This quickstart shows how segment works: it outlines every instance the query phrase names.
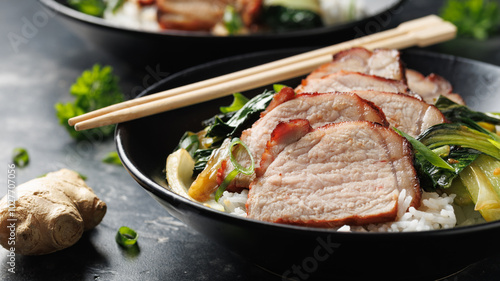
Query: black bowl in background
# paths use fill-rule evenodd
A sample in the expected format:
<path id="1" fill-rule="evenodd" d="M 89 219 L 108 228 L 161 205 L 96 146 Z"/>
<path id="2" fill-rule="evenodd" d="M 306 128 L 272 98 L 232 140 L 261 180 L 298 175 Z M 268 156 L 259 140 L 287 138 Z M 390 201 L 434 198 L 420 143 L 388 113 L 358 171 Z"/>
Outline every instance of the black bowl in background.
<path id="1" fill-rule="evenodd" d="M 114 55 L 122 57 L 135 65 L 141 66 L 161 63 L 164 69 L 175 71 L 223 57 L 272 49 L 301 47 L 306 46 L 323 46 L 348 40 L 385 29 L 394 15 L 400 13 L 404 0 L 391 0 L 390 4 L 366 18 L 339 25 L 287 32 L 255 34 L 236 36 L 213 36 L 208 33 L 175 31 L 144 31 L 113 25 L 100 18 L 87 15 L 68 7 L 65 0 L 39 0 L 42 4 L 61 16 L 62 21 L 73 29 L 78 36 L 108 50 Z"/>
<path id="2" fill-rule="evenodd" d="M 115 138 L 117 149 L 125 167 L 136 181 L 172 215 L 230 250 L 279 275 L 292 280 L 417 280 L 436 279 L 455 272 L 476 261 L 498 252 L 500 245 L 498 238 L 500 234 L 500 222 L 445 230 L 402 233 L 343 233 L 322 229 L 275 224 L 237 217 L 213 210 L 188 200 L 167 190 L 163 172 L 166 157 L 173 150 L 184 131 L 201 129 L 200 121 L 217 113 L 218 106 L 229 104 L 232 99 L 227 97 L 124 123 L 117 125 Z M 441 75 L 450 80 L 456 92 L 461 93 L 472 108 L 491 112 L 500 102 L 500 67 L 461 58 L 414 50 L 404 52 L 403 58 L 407 66 L 427 74 L 433 72 Z M 295 54 L 297 50 L 280 50 L 235 57 L 210 63 L 178 73 L 147 89 L 144 95 L 186 84 Z M 300 78 L 282 82 L 292 86 L 299 83 Z M 248 96 L 260 93 L 261 89 L 244 92 Z"/>

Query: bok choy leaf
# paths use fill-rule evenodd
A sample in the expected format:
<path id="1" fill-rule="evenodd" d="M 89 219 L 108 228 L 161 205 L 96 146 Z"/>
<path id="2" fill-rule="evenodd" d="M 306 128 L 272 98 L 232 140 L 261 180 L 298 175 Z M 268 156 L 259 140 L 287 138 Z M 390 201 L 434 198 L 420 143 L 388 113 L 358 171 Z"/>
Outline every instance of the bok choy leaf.
<path id="1" fill-rule="evenodd" d="M 247 128 L 259 118 L 260 113 L 266 108 L 273 98 L 275 92 L 266 90 L 261 94 L 251 99 L 226 122 L 217 117 L 215 118 L 215 122 L 208 130 L 206 136 L 214 138 L 214 143 L 220 142 L 227 138 L 239 136 L 243 130 Z"/>

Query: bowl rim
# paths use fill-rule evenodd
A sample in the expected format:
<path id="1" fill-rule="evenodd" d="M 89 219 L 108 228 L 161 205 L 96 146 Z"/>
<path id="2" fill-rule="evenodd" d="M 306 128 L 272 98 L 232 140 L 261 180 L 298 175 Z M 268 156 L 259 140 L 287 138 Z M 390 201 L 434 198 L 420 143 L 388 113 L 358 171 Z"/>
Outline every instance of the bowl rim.
<path id="1" fill-rule="evenodd" d="M 59 14 L 71 19 L 75 19 L 90 26 L 99 27 L 115 31 L 153 36 L 164 37 L 197 38 L 200 39 L 212 39 L 216 38 L 219 40 L 257 40 L 274 39 L 287 39 L 299 37 L 309 37 L 342 31 L 354 27 L 370 20 L 381 16 L 389 11 L 398 9 L 409 0 L 395 0 L 392 4 L 381 11 L 373 15 L 356 20 L 336 25 L 313 28 L 309 29 L 274 33 L 253 33 L 244 35 L 224 36 L 219 36 L 204 32 L 191 31 L 169 30 L 157 31 L 140 29 L 122 26 L 106 21 L 101 18 L 85 14 L 69 7 L 56 0 L 38 0 L 44 5 Z"/>
<path id="2" fill-rule="evenodd" d="M 278 228 L 282 230 L 298 232 L 307 232 L 311 234 L 322 235 L 326 234 L 333 235 L 340 238 L 354 238 L 359 237 L 377 240 L 384 239 L 418 239 L 423 236 L 427 237 L 434 236 L 457 236 L 471 233 L 472 232 L 481 232 L 500 228 L 500 220 L 496 221 L 445 229 L 404 232 L 348 232 L 338 231 L 326 228 L 321 228 L 275 223 L 262 221 L 239 216 L 219 211 L 190 200 L 167 189 L 148 177 L 139 170 L 128 157 L 126 152 L 122 144 L 122 136 L 123 126 L 127 126 L 128 122 L 116 124 L 115 133 L 115 143 L 118 154 L 125 168 L 138 184 L 148 192 L 166 201 L 171 205 L 184 204 L 191 208 L 199 210 L 199 214 L 206 215 L 221 221 L 245 223 L 254 227 L 274 229 Z M 184 76 L 194 71 L 199 71 L 211 67 L 222 66 L 235 60 L 257 57 L 281 53 L 281 52 L 298 50 L 303 48 L 289 48 L 285 49 L 268 50 L 224 58 L 194 66 L 175 73 L 152 85 L 141 92 L 136 98 L 152 93 L 155 89 L 163 84 Z M 452 55 L 433 52 L 432 51 L 417 49 L 408 49 L 403 52 L 409 55 L 425 56 L 433 58 L 439 58 L 468 64 L 481 65 L 481 67 L 488 67 L 500 70 L 500 66 L 493 65 L 488 63 Z"/>

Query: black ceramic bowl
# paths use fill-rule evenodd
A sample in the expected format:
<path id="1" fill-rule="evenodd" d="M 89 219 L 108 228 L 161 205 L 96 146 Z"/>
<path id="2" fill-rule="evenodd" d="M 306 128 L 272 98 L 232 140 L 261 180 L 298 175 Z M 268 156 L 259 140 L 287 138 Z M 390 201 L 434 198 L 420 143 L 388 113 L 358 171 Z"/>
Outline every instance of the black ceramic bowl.
<path id="1" fill-rule="evenodd" d="M 228 98 L 224 98 L 117 125 L 116 142 L 118 152 L 126 168 L 135 180 L 172 215 L 234 252 L 279 275 L 294 280 L 397 280 L 438 278 L 454 272 L 499 250 L 500 221 L 473 226 L 444 230 L 404 233 L 341 233 L 328 230 L 268 223 L 239 217 L 213 210 L 188 200 L 167 190 L 163 172 L 166 157 L 173 150 L 184 131 L 201 129 L 200 121 L 216 114 L 220 105 L 227 105 L 232 101 Z M 492 65 L 450 56 L 414 50 L 404 52 L 403 58 L 407 66 L 427 74 L 433 72 L 443 76 L 451 81 L 456 92 L 462 94 L 469 105 L 477 110 L 492 111 L 497 110 L 500 103 L 500 68 Z M 164 80 L 145 91 L 144 95 L 219 75 L 293 54 L 298 50 L 268 52 L 231 58 L 207 64 L 181 72 Z M 282 82 L 289 85 L 296 85 L 301 79 L 300 78 Z M 262 88 L 244 93 L 249 96 L 260 93 Z"/>
<path id="2" fill-rule="evenodd" d="M 274 33 L 265 33 L 236 36 L 213 36 L 209 34 L 196 32 L 168 31 L 144 31 L 118 26 L 105 21 L 103 19 L 87 15 L 68 7 L 65 0 L 39 0 L 41 4 L 58 14 L 65 24 L 74 30 L 76 34 L 86 40 L 111 51 L 112 54 L 122 56 L 128 61 L 138 64 L 147 61 L 146 65 L 154 63 L 162 63 L 167 66 L 174 65 L 195 65 L 218 58 L 234 55 L 279 48 L 286 48 L 306 46 L 322 46 L 344 41 L 351 39 L 387 28 L 392 17 L 396 14 L 401 13 L 401 6 L 404 0 L 386 0 L 367 0 L 365 1 L 379 4 L 369 4 L 374 7 L 370 15 L 362 19 L 338 25 L 304 30 Z"/>

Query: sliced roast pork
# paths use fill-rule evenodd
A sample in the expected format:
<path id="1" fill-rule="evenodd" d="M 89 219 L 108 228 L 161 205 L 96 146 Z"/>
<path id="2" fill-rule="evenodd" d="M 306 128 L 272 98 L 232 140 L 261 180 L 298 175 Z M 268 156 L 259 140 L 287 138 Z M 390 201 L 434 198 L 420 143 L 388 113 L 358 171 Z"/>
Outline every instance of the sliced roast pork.
<path id="1" fill-rule="evenodd" d="M 241 16 L 245 25 L 249 26 L 253 24 L 257 18 L 260 12 L 262 4 L 262 0 L 157 0 L 158 12 L 158 22 L 163 29 L 185 30 L 192 31 L 210 31 L 215 25 L 221 21 L 226 7 L 231 4 Z"/>
<path id="2" fill-rule="evenodd" d="M 284 122 L 277 126 L 278 131 L 288 132 L 284 135 L 277 132 L 267 146 L 259 174 L 251 184 L 246 206 L 248 217 L 269 222 L 320 227 L 335 227 L 345 225 L 360 225 L 393 221 L 397 216 L 399 193 L 404 190 L 413 197 L 412 206 L 419 207 L 421 192 L 412 161 L 412 150 L 407 141 L 392 130 L 375 123 L 364 121 L 353 121 L 330 124 L 314 129 L 299 129 L 304 136 L 296 140 L 298 136 L 278 127 L 288 125 Z"/>
<path id="3" fill-rule="evenodd" d="M 414 97 L 402 94 L 374 91 L 355 91 L 353 92 L 362 98 L 370 101 L 382 109 L 390 125 L 414 137 L 416 137 L 428 128 L 434 125 L 446 122 L 446 119 L 440 110 L 434 106 Z"/>
<path id="4" fill-rule="evenodd" d="M 371 90 L 389 92 L 408 94 L 411 94 L 407 86 L 404 82 L 356 72 L 341 71 L 324 76 L 320 78 L 311 78 L 303 80 L 301 85 L 300 85 L 295 89 L 297 93 L 308 92 L 347 92 L 359 90 Z"/>
<path id="5" fill-rule="evenodd" d="M 359 120 L 365 120 L 389 126 L 382 111 L 378 107 L 354 94 L 348 93 L 326 93 L 324 94 L 299 94 L 293 98 L 278 105 L 274 105 L 273 109 L 269 111 L 253 124 L 252 127 L 244 131 L 241 136 L 241 140 L 248 146 L 257 164 L 263 153 L 273 131 L 278 123 L 295 119 L 308 119 L 312 127 L 318 127 L 329 123 Z M 253 177 L 240 175 L 231 184 L 229 190 L 238 190 L 242 188 L 247 188 Z M 247 167 L 250 163 L 248 158 L 245 158 L 246 152 L 239 156 L 237 161 Z M 222 180 L 233 168 L 230 161 L 221 175 Z M 278 95 L 284 92 L 294 91 L 290 88 L 284 88 Z"/>
<path id="6" fill-rule="evenodd" d="M 373 75 L 390 79 L 405 81 L 405 73 L 403 64 L 400 58 L 400 53 L 398 50 L 390 49 L 379 49 L 372 51 L 359 47 L 340 52 L 334 55 L 332 62 L 323 65 L 311 73 L 306 79 L 313 78 L 320 78 L 327 75 L 338 72 L 342 70 L 347 71 L 365 73 L 363 74 Z"/>
<path id="7" fill-rule="evenodd" d="M 442 95 L 456 102 L 456 103 L 464 105 L 466 103 L 459 94 L 453 93 L 452 85 L 444 78 L 436 74 L 432 73 L 426 76 L 415 70 L 407 69 L 406 74 L 408 87 L 414 92 L 421 96 L 427 103 L 434 104 L 441 94 Z"/>

